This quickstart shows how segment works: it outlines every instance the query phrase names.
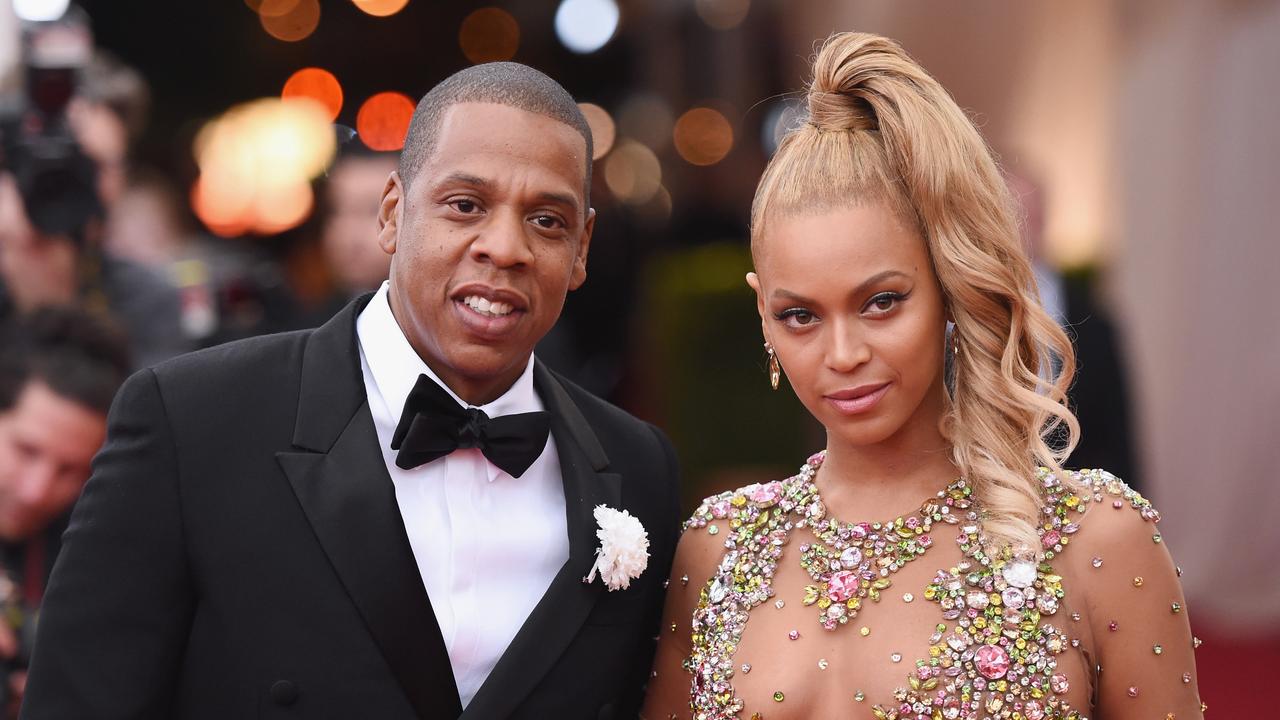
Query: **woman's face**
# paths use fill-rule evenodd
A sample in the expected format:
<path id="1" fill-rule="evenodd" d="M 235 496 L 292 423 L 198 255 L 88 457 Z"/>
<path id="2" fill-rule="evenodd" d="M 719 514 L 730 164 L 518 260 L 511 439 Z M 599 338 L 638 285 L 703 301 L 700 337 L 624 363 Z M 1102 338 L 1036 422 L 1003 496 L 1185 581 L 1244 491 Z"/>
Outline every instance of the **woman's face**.
<path id="1" fill-rule="evenodd" d="M 756 294 L 765 337 L 774 346 L 779 362 L 801 402 L 826 428 L 830 437 L 857 446 L 875 445 L 905 432 L 935 433 L 943 408 L 943 361 L 946 315 L 943 298 L 921 235 L 883 203 L 811 213 L 790 214 L 768 221 L 757 246 L 756 271 L 747 277 Z"/>

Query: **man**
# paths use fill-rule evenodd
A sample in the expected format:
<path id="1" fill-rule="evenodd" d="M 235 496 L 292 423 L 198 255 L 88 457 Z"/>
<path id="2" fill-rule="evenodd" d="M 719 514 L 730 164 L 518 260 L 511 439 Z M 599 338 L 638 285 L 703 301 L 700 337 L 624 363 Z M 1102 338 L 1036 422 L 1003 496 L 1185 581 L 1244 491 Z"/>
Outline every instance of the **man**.
<path id="1" fill-rule="evenodd" d="M 500 63 L 464 69 L 428 92 L 415 113 L 400 164 L 383 189 L 377 241 L 392 258 L 390 282 L 316 330 L 244 341 L 177 359 L 131 377 L 113 407 L 107 441 L 72 519 L 46 599 L 23 710 L 23 718 L 586 718 L 634 716 L 651 658 L 665 579 L 678 530 L 675 454 L 661 433 L 562 380 L 532 358 L 532 347 L 556 321 L 568 291 L 582 284 L 594 215 L 587 202 L 591 156 L 590 131 L 571 97 L 550 78 L 520 64 Z M 648 531 L 650 561 L 626 589 L 595 577 L 598 506 L 630 512 Z"/>
<path id="2" fill-rule="evenodd" d="M 1105 310 L 1094 299 L 1095 290 L 1090 275 L 1078 273 L 1069 277 L 1057 272 L 1044 257 L 1045 198 L 1041 186 L 1027 175 L 1007 169 L 1005 179 L 1023 211 L 1022 238 L 1032 262 L 1042 303 L 1053 318 L 1066 329 L 1076 354 L 1077 374 L 1068 394 L 1069 405 L 1081 424 L 1081 436 L 1068 461 L 1071 467 L 1105 469 L 1123 478 L 1132 488 L 1143 490 L 1136 458 L 1129 385 L 1121 345 L 1114 325 Z"/>
<path id="3" fill-rule="evenodd" d="M 326 261 L 335 281 L 336 293 L 345 301 L 371 290 L 376 290 L 389 275 L 389 259 L 370 239 L 370 230 L 376 226 L 381 188 L 386 178 L 396 167 L 395 155 L 358 150 L 349 146 L 337 159 L 327 175 L 324 219 L 320 235 Z"/>
<path id="4" fill-rule="evenodd" d="M 342 309 L 354 298 L 378 289 L 389 276 L 390 258 L 373 240 L 372 232 L 377 226 L 381 192 L 387 178 L 398 166 L 397 156 L 390 153 L 369 151 L 355 141 L 343 147 L 327 173 L 317 213 L 321 219 L 319 235 L 320 248 L 332 286 L 326 295 L 307 302 L 298 301 L 291 329 L 320 325 Z M 545 360 L 545 353 L 539 355 Z"/>
<path id="5" fill-rule="evenodd" d="M 19 694 L 37 613 L 69 511 L 89 475 L 90 462 L 106 435 L 106 415 L 113 396 L 129 371 L 129 360 L 123 342 L 110 327 L 85 313 L 67 308 L 50 308 L 36 312 L 3 332 L 0 342 L 0 604 L 5 610 L 0 622 L 0 697 L 12 698 Z M 2 717 L 15 717 L 17 703 L 0 703 Z"/>
<path id="6" fill-rule="evenodd" d="M 89 196 L 93 208 L 81 209 L 87 220 L 67 222 L 66 203 L 48 197 L 53 188 L 24 166 L 15 166 L 12 172 L 0 170 L 0 319 L 24 315 L 48 305 L 76 305 L 109 314 L 124 329 L 132 354 L 141 367 L 174 356 L 191 347 L 182 332 L 178 292 L 162 277 L 141 265 L 105 254 L 100 247 L 102 222 L 101 207 Z M 94 172 L 87 159 L 73 163 L 67 174 L 88 175 Z M 92 176 L 81 178 L 83 186 L 91 188 Z"/>

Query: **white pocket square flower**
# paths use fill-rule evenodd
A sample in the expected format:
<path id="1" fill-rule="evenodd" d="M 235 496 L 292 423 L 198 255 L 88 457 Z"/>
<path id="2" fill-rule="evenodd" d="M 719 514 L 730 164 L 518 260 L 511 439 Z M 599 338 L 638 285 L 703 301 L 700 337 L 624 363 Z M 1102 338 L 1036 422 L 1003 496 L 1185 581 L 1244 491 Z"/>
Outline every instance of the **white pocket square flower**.
<path id="1" fill-rule="evenodd" d="M 600 504 L 593 513 L 599 527 L 596 534 L 601 543 L 596 553 L 596 560 L 584 582 L 591 583 L 598 573 L 610 591 L 629 588 L 631 580 L 639 577 L 647 567 L 649 542 L 647 532 L 639 520 L 625 511 L 616 510 Z"/>

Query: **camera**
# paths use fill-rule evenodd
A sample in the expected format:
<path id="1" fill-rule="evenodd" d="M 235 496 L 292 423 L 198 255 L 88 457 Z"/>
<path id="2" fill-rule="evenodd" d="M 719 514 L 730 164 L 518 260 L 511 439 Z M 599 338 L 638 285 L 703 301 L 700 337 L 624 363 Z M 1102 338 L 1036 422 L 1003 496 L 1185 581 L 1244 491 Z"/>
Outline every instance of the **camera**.
<path id="1" fill-rule="evenodd" d="M 84 245 L 87 224 L 103 212 L 97 189 L 97 173 L 95 165 L 81 150 L 72 132 L 67 113 L 81 71 L 88 63 L 92 54 L 92 41 L 87 16 L 79 8 L 71 8 L 63 17 L 55 21 L 24 23 L 22 43 L 22 65 L 25 72 L 25 91 L 15 102 L 12 98 L 0 111 L 0 168 L 9 171 L 14 177 L 27 214 L 36 229 L 47 235 L 68 236 L 79 245 Z"/>

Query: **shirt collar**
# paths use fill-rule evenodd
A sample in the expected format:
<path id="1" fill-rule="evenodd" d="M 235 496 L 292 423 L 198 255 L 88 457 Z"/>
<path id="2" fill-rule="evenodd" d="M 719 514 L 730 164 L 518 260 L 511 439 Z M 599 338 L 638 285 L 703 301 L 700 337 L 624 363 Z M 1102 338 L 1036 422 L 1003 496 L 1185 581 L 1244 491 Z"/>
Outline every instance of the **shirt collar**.
<path id="1" fill-rule="evenodd" d="M 534 359 L 531 355 L 523 372 L 507 391 L 492 402 L 479 406 L 470 405 L 464 401 L 436 375 L 411 346 L 391 311 L 388 298 L 389 281 L 383 283 L 357 320 L 357 336 L 375 384 L 395 422 L 399 421 L 409 394 L 420 374 L 426 374 L 462 406 L 478 407 L 490 417 L 544 410 L 543 406 L 534 389 L 533 378 Z"/>

